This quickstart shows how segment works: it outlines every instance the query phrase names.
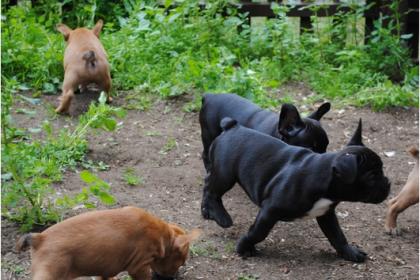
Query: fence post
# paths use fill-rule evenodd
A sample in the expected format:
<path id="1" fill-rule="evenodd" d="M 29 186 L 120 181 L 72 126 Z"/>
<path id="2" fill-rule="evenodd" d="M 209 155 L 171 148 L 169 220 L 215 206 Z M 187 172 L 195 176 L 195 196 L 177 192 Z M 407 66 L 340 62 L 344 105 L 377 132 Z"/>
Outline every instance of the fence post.
<path id="1" fill-rule="evenodd" d="M 419 1 L 411 1 L 405 0 L 400 2 L 400 6 L 401 22 L 402 26 L 401 30 L 401 34 L 413 34 L 413 36 L 407 41 L 410 52 L 411 57 L 418 63 L 418 58 L 419 36 Z"/>
<path id="2" fill-rule="evenodd" d="M 366 43 L 371 33 L 374 29 L 374 21 L 378 19 L 379 17 L 379 11 L 381 3 L 381 1 L 379 0 L 367 0 L 365 5 L 371 5 L 373 2 L 373 6 L 370 9 L 365 12 L 365 43 Z"/>

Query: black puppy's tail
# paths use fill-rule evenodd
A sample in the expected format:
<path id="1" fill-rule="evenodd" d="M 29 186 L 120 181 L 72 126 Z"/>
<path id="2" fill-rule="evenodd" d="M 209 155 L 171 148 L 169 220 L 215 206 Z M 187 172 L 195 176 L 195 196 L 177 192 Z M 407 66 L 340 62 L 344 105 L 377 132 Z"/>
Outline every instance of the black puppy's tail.
<path id="1" fill-rule="evenodd" d="M 220 125 L 223 130 L 224 131 L 225 131 L 237 125 L 237 121 L 228 117 L 226 117 L 221 120 Z"/>

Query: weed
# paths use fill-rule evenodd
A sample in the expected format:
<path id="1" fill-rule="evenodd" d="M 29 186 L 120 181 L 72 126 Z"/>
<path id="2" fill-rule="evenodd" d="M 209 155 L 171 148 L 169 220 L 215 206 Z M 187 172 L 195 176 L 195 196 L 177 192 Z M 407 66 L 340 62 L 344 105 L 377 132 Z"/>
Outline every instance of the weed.
<path id="1" fill-rule="evenodd" d="M 236 253 L 235 252 L 235 250 L 236 246 L 234 241 L 227 241 L 225 244 L 225 252 L 226 252 L 230 254 Z"/>
<path id="2" fill-rule="evenodd" d="M 331 99 L 339 99 L 355 105 L 370 105 L 379 109 L 393 105 L 395 99 L 401 100 L 397 105 L 411 106 L 412 102 L 403 103 L 408 100 L 418 100 L 418 82 L 413 90 L 400 90 L 413 66 L 407 48 L 404 44 L 411 34 L 401 34 L 401 28 L 398 1 L 392 1 L 389 5 L 393 15 L 386 17 L 382 16 L 375 22 L 373 31 L 365 44 L 362 32 L 363 15 L 368 6 L 357 5 L 354 1 L 343 3 L 351 11 L 323 19 L 313 17 L 314 31 L 297 36 L 298 25 L 285 15 L 290 7 L 273 3 L 271 7 L 277 17 L 271 19 L 248 22 L 245 15 L 239 14 L 237 10 L 225 0 L 213 1 L 207 4 L 205 9 L 200 9 L 195 0 L 179 1 L 174 7 L 169 0 L 164 7 L 148 1 L 127 1 L 109 4 L 105 1 L 98 0 L 81 3 L 76 1 L 59 4 L 54 1 L 43 1 L 32 8 L 28 5 L 15 6 L 6 10 L 2 21 L 4 27 L 2 34 L 3 49 L 2 56 L 2 69 L 8 79 L 13 79 L 44 92 L 56 92 L 64 73 L 61 66 L 64 43 L 61 37 L 52 27 L 61 20 L 77 26 L 92 26 L 95 18 L 105 17 L 106 24 L 101 39 L 108 53 L 112 71 L 114 88 L 130 90 L 125 107 L 129 109 L 147 110 L 151 105 L 154 96 L 172 98 L 188 93 L 194 93 L 194 100 L 183 107 L 188 112 L 200 110 L 200 95 L 205 92 L 232 92 L 250 99 L 264 107 L 276 106 L 282 101 L 269 97 L 266 92 L 277 88 L 287 81 L 306 81 L 319 96 Z M 375 94 L 371 99 L 358 92 L 384 87 L 392 94 Z M 401 83 L 391 87 L 387 85 L 388 81 Z M 308 5 L 313 10 L 319 9 L 320 5 Z M 62 13 L 63 7 L 72 12 Z"/>
<path id="3" fill-rule="evenodd" d="M 156 131 L 146 131 L 145 135 L 148 136 L 154 137 L 157 136 L 162 136 L 162 134 L 160 132 Z"/>
<path id="4" fill-rule="evenodd" d="M 166 154 L 175 148 L 177 145 L 176 139 L 169 137 L 167 141 L 163 147 L 159 152 L 159 154 Z"/>
<path id="5" fill-rule="evenodd" d="M 30 136 L 11 126 L 10 107 L 11 103 L 8 97 L 14 90 L 14 83 L 7 80 L 2 91 L 6 98 L 2 99 L 2 152 L 2 178 L 4 178 L 2 186 L 2 216 L 19 223 L 23 231 L 29 231 L 34 225 L 44 225 L 59 221 L 62 217 L 64 212 L 81 199 L 67 197 L 57 198 L 55 191 L 51 186 L 52 183 L 60 181 L 64 170 L 70 168 L 74 168 L 79 164 L 85 161 L 87 146 L 86 136 L 90 128 L 102 128 L 109 131 L 116 129 L 116 123 L 114 116 L 122 117 L 124 113 L 121 109 L 108 107 L 105 103 L 105 94 L 101 95 L 99 105 L 91 104 L 87 113 L 80 118 L 79 124 L 72 133 L 66 129 L 62 129 L 55 135 L 51 125 L 48 121 L 43 122 L 42 129 L 45 134 L 45 140 L 31 140 Z M 90 183 L 96 183 L 89 186 L 90 193 L 98 197 L 103 203 L 110 203 L 114 200 L 109 194 L 105 183 L 97 178 Z M 82 179 L 95 178 L 84 171 Z M 84 190 L 81 195 L 85 198 L 88 193 Z"/>
<path id="6" fill-rule="evenodd" d="M 220 254 L 218 252 L 217 248 L 210 242 L 204 242 L 200 243 L 192 244 L 190 246 L 190 252 L 192 256 L 198 256 L 211 258 L 215 259 L 219 259 L 220 258 Z"/>
<path id="7" fill-rule="evenodd" d="M 135 174 L 135 170 L 132 168 L 126 168 L 122 176 L 123 180 L 129 185 L 131 186 L 135 186 L 142 185 L 143 183 L 143 178 Z"/>

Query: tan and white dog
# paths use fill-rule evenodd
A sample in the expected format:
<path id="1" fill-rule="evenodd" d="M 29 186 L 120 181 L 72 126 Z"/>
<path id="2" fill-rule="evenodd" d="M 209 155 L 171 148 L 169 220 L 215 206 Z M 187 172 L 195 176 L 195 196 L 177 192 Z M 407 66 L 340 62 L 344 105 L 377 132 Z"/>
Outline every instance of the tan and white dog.
<path id="1" fill-rule="evenodd" d="M 99 89 L 107 93 L 109 103 L 112 99 L 111 96 L 111 83 L 110 68 L 107 59 L 106 53 L 99 39 L 99 35 L 103 25 L 103 21 L 99 20 L 92 30 L 85 28 L 78 28 L 74 30 L 63 24 L 57 25 L 57 30 L 62 33 L 67 44 L 64 56 L 64 79 L 62 89 L 62 94 L 59 106 L 55 109 L 57 113 L 68 113 L 74 93 L 80 85 L 82 90 L 89 84 L 94 83 L 98 85 Z"/>
<path id="2" fill-rule="evenodd" d="M 398 195 L 390 200 L 388 203 L 388 209 L 385 222 L 385 228 L 386 232 L 392 235 L 396 235 L 400 233 L 400 231 L 397 226 L 397 219 L 398 215 L 410 206 L 415 204 L 419 202 L 419 151 L 416 147 L 412 147 L 407 151 L 416 159 L 416 163 L 413 169 L 409 175 L 406 183 Z"/>
<path id="3" fill-rule="evenodd" d="M 126 270 L 133 279 L 146 280 L 152 278 L 152 270 L 155 274 L 154 279 L 172 279 L 186 260 L 188 255 L 190 242 L 197 238 L 200 233 L 200 230 L 193 230 L 188 234 L 177 225 L 169 224 L 139 208 L 131 207 L 125 207 L 117 209 L 88 212 L 71 218 L 52 226 L 41 233 L 33 233 L 22 236 L 16 244 L 16 248 L 19 252 L 30 247 L 32 259 L 32 276 L 34 280 L 40 280 L 73 279 L 80 276 L 99 276 L 103 279 L 108 279 Z"/>

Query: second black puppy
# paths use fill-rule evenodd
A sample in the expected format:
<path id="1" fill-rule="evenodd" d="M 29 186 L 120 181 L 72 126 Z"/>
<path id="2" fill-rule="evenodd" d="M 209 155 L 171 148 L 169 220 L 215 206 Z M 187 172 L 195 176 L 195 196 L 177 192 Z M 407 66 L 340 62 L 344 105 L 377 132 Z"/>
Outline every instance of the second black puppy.
<path id="1" fill-rule="evenodd" d="M 236 251 L 243 256 L 255 255 L 255 244 L 264 240 L 277 221 L 290 221 L 307 217 L 316 218 L 321 229 L 340 256 L 347 260 L 361 262 L 365 260 L 366 254 L 348 243 L 339 225 L 334 209 L 340 201 L 346 201 L 372 203 L 380 203 L 389 195 L 390 183 L 383 173 L 383 165 L 379 156 L 371 150 L 364 146 L 361 140 L 361 119 L 355 133 L 346 148 L 339 152 L 317 154 L 308 149 L 289 145 L 278 139 L 238 125 L 236 121 L 226 117 L 221 123 L 224 132 L 214 141 L 209 151 L 210 167 L 205 182 L 201 211 L 204 218 L 215 220 L 221 227 L 230 227 L 233 221 L 223 205 L 222 196 L 238 182 L 252 201 L 261 208 L 254 223 L 246 234 L 239 240 Z"/>
<path id="2" fill-rule="evenodd" d="M 327 135 L 320 123 L 322 116 L 330 110 L 330 103 L 324 103 L 314 112 L 310 114 L 307 118 L 301 118 L 295 106 L 288 104 L 283 104 L 280 114 L 275 113 L 261 108 L 249 101 L 235 94 L 206 94 L 202 100 L 202 106 L 199 116 L 203 146 L 203 152 L 202 157 L 207 171 L 208 167 L 208 151 L 212 142 L 222 131 L 220 127 L 220 122 L 223 118 L 228 117 L 236 120 L 242 125 L 283 140 L 285 142 L 291 145 L 306 147 L 318 153 L 324 153 L 329 143 Z"/>

